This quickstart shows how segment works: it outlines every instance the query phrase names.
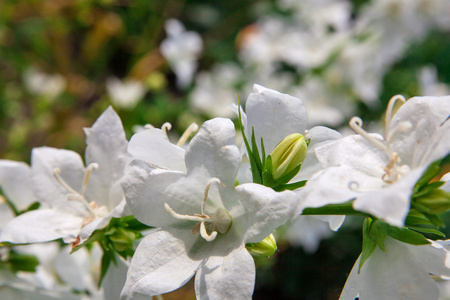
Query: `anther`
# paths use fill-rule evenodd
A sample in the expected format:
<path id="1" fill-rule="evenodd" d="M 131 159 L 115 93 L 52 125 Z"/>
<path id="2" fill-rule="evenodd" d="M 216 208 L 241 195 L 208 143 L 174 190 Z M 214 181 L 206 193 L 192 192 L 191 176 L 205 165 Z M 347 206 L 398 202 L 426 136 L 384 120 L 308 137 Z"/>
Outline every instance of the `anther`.
<path id="1" fill-rule="evenodd" d="M 168 139 L 168 131 L 171 130 L 172 126 L 171 123 L 167 122 L 165 122 L 161 127 L 161 129 L 165 134 L 167 137 Z"/>
<path id="2" fill-rule="evenodd" d="M 395 95 L 389 100 L 386 112 L 385 119 L 385 137 L 386 141 L 389 141 L 391 136 L 390 133 L 390 125 L 392 120 L 393 114 L 392 114 L 396 103 L 397 101 L 401 101 L 403 106 L 406 101 L 405 97 L 401 95 Z"/>

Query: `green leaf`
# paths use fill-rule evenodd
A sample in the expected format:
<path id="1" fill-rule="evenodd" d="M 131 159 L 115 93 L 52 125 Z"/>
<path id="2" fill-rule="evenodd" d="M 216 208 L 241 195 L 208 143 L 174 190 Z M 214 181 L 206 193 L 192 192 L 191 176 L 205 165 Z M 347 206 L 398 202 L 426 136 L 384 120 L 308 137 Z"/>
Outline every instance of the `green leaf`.
<path id="1" fill-rule="evenodd" d="M 105 276 L 112 261 L 115 265 L 116 263 L 115 258 L 113 252 L 107 249 L 103 248 L 103 254 L 101 262 L 101 271 L 98 284 L 99 289 Z"/>
<path id="2" fill-rule="evenodd" d="M 400 228 L 392 226 L 391 225 L 388 234 L 390 236 L 393 238 L 405 243 L 413 245 L 423 245 L 430 244 L 430 242 L 421 234 L 417 232 L 410 230 L 406 228 Z"/>

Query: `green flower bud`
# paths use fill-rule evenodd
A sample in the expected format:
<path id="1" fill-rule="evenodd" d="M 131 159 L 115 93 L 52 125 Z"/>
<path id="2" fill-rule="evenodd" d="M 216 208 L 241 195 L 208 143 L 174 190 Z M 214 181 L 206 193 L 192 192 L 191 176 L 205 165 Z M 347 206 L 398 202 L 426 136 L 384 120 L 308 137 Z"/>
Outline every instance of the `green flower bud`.
<path id="1" fill-rule="evenodd" d="M 114 228 L 114 229 L 111 235 L 109 235 L 109 239 L 113 244 L 115 249 L 120 252 L 126 251 L 128 249 L 132 248 L 134 240 L 136 239 L 136 236 L 134 232 L 121 228 Z"/>
<path id="2" fill-rule="evenodd" d="M 272 165 L 272 175 L 274 180 L 280 183 L 286 183 L 295 176 L 304 160 L 307 154 L 307 144 L 304 137 L 298 133 L 293 133 L 284 138 L 280 143 L 276 146 L 271 155 Z M 289 174 L 295 170 L 298 169 L 295 174 Z M 282 178 L 288 175 L 289 179 Z M 286 182 L 279 182 L 280 180 Z"/>
<path id="3" fill-rule="evenodd" d="M 271 234 L 262 241 L 258 243 L 252 243 L 246 244 L 246 249 L 252 254 L 263 256 L 270 256 L 274 254 L 277 249 L 276 241 L 274 236 Z"/>

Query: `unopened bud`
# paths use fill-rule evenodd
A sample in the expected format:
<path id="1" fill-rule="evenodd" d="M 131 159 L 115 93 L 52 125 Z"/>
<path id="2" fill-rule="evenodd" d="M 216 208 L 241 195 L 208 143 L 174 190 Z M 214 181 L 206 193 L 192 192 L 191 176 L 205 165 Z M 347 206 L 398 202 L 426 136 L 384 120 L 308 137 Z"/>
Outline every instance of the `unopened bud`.
<path id="1" fill-rule="evenodd" d="M 293 133 L 284 138 L 280 143 L 276 146 L 271 155 L 272 163 L 272 175 L 274 180 L 278 182 L 278 179 L 282 179 L 288 174 L 290 178 L 287 180 L 281 180 L 286 182 L 281 183 L 286 183 L 297 174 L 289 174 L 296 169 L 298 169 L 305 159 L 307 154 L 307 144 L 304 138 L 301 134 L 297 133 Z"/>
<path id="2" fill-rule="evenodd" d="M 448 211 L 450 208 L 450 192 L 446 192 L 445 190 L 439 189 L 433 189 L 428 193 L 422 196 L 415 199 L 415 202 L 426 208 L 426 213 L 433 214 L 439 214 Z"/>
<path id="3" fill-rule="evenodd" d="M 258 243 L 252 243 L 246 244 L 246 249 L 251 253 L 256 255 L 267 256 L 267 257 L 273 255 L 277 249 L 276 241 L 274 236 L 272 235 L 274 234 L 271 234 L 262 241 Z"/>

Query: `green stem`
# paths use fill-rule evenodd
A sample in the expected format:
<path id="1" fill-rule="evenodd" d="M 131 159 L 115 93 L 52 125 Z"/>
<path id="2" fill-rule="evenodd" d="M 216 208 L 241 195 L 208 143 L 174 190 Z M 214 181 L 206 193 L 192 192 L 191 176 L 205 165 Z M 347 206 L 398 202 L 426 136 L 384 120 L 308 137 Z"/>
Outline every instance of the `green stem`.
<path id="1" fill-rule="evenodd" d="M 365 217 L 369 216 L 368 214 L 358 211 L 354 210 L 352 206 L 352 201 L 350 201 L 340 204 L 332 204 L 321 207 L 315 208 L 307 208 L 303 210 L 302 215 L 356 215 L 365 216 Z"/>

